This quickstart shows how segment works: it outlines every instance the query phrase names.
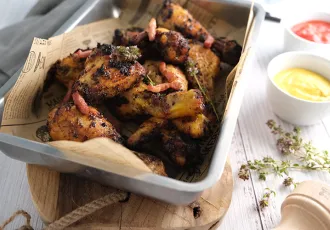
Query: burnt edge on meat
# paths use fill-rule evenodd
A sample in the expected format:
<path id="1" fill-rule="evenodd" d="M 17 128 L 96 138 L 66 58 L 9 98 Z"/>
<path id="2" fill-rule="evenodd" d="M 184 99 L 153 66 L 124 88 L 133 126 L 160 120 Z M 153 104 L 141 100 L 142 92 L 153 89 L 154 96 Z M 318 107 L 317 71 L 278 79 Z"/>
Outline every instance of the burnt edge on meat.
<path id="1" fill-rule="evenodd" d="M 240 59 L 240 58 L 242 51 L 242 47 L 234 40 L 230 40 L 224 37 L 219 37 L 221 38 L 216 38 L 214 43 L 213 44 L 211 49 L 216 55 L 220 57 L 220 60 L 233 66 L 237 65 Z"/>

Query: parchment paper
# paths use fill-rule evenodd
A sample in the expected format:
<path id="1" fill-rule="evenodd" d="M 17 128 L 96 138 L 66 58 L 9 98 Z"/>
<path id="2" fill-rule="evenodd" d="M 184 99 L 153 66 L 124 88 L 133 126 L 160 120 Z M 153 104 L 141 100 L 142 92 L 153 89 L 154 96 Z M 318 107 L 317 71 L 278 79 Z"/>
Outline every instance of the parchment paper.
<path id="1" fill-rule="evenodd" d="M 46 124 L 48 112 L 61 101 L 65 93 L 64 89 L 55 84 L 40 99 L 40 93 L 42 89 L 47 72 L 52 64 L 58 60 L 63 58 L 78 49 L 93 48 L 99 43 L 111 43 L 114 30 L 118 28 L 124 28 L 135 26 L 145 28 L 151 17 L 155 17 L 161 6 L 158 1 L 154 0 L 140 13 L 141 9 L 137 10 L 140 1 L 123 1 L 123 10 L 118 19 L 109 19 L 77 27 L 70 32 L 47 39 L 34 38 L 30 52 L 20 76 L 6 101 L 1 131 L 10 134 L 31 140 L 41 142 L 36 133 L 37 129 Z M 107 171 L 127 176 L 136 177 L 146 172 L 150 172 L 149 168 L 132 152 L 126 148 L 110 140 L 103 138 L 98 138 L 82 143 L 67 141 L 56 141 L 47 143 L 58 149 L 71 158 L 77 158 L 88 163 L 94 167 L 101 168 Z M 191 12 L 215 37 L 225 36 L 237 40 L 241 45 L 244 40 L 246 28 L 236 28 L 228 22 L 222 21 L 206 10 L 197 6 L 192 2 L 184 0 L 178 2 Z M 219 133 L 220 121 L 218 126 L 202 145 L 201 153 L 205 158 L 199 170 L 201 174 L 189 175 L 184 172 L 177 174 L 177 178 L 184 181 L 197 181 L 204 177 L 207 171 Z M 223 77 L 216 85 L 217 99 L 216 103 L 218 114 L 223 115 L 231 87 L 237 74 L 234 70 L 227 78 Z"/>

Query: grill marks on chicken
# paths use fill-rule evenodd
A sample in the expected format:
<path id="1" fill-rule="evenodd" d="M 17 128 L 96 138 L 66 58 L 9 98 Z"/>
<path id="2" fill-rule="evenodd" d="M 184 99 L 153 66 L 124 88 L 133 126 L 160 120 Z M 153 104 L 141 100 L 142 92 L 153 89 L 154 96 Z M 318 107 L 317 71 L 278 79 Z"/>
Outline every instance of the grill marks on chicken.
<path id="1" fill-rule="evenodd" d="M 242 48 L 235 40 L 231 40 L 221 37 L 223 38 L 217 38 L 214 43 L 212 49 L 223 61 L 233 66 L 237 65 L 239 61 L 242 52 Z"/>
<path id="2" fill-rule="evenodd" d="M 166 0 L 163 5 L 163 7 L 160 11 L 157 17 L 157 22 L 159 26 L 166 28 L 170 30 L 178 31 L 188 38 L 192 38 L 204 42 L 204 46 L 207 48 L 211 47 L 214 41 L 214 39 L 204 27 L 196 20 L 193 17 L 187 10 L 183 8 L 179 5 L 171 2 L 171 1 Z"/>
<path id="3" fill-rule="evenodd" d="M 124 29 L 116 29 L 114 32 L 113 41 L 113 45 L 120 46 L 129 46 L 133 45 L 132 40 L 133 38 L 142 32 L 143 32 L 143 28 L 133 27 L 132 28 Z"/>
<path id="4" fill-rule="evenodd" d="M 156 157 L 151 155 L 137 152 L 133 152 L 148 166 L 146 167 L 150 168 L 153 173 L 163 176 L 167 176 L 167 174 L 165 170 L 165 167 L 162 161 Z"/>
<path id="5" fill-rule="evenodd" d="M 137 147 L 140 145 L 145 143 L 150 140 L 156 136 L 160 134 L 160 129 L 164 127 L 168 124 L 168 120 L 163 119 L 154 117 L 151 117 L 140 125 L 140 127 L 128 138 L 127 142 L 128 146 L 132 147 L 133 148 Z"/>
<path id="6" fill-rule="evenodd" d="M 81 113 L 73 103 L 67 103 L 63 105 L 55 108 L 49 113 L 47 123 L 48 129 L 51 137 L 53 141 L 60 140 L 67 140 L 74 141 L 83 142 L 90 139 L 98 137 L 106 137 L 111 139 L 116 142 L 121 143 L 122 139 L 119 133 L 115 129 L 110 122 L 109 122 L 93 107 L 89 106 L 90 114 L 86 115 Z"/>
<path id="7" fill-rule="evenodd" d="M 177 64 L 183 63 L 187 60 L 189 48 L 188 41 L 179 33 L 175 31 L 169 30 L 162 28 L 157 28 L 155 38 L 155 40 L 157 47 L 165 61 L 170 63 Z"/>
<path id="8" fill-rule="evenodd" d="M 75 81 L 79 78 L 80 74 L 84 69 L 84 63 L 86 59 L 87 58 L 81 58 L 77 56 L 79 55 L 70 54 L 69 56 L 61 60 L 59 60 L 54 64 L 52 66 L 48 73 L 48 74 L 47 78 L 50 79 L 54 78 L 68 88 L 70 83 L 70 82 Z"/>
<path id="9" fill-rule="evenodd" d="M 209 130 L 209 125 L 210 121 L 206 116 L 202 114 L 199 114 L 193 117 L 189 117 L 179 118 L 172 120 L 172 122 L 176 127 L 178 130 L 187 135 L 193 138 L 201 138 L 205 136 Z"/>
<path id="10" fill-rule="evenodd" d="M 198 150 L 198 146 L 193 141 L 189 140 L 184 140 L 178 130 L 173 127 L 168 120 L 152 117 L 141 124 L 139 128 L 130 136 L 127 142 L 128 146 L 134 149 L 138 148 L 143 150 L 143 145 L 156 140 L 159 139 L 163 148 L 169 156 L 172 161 L 178 166 L 183 167 L 190 161 L 189 156 L 193 155 L 197 155 Z"/>
<path id="11" fill-rule="evenodd" d="M 191 42 L 190 45 L 191 48 L 189 52 L 189 58 L 186 64 L 186 75 L 190 84 L 194 88 L 199 88 L 198 82 L 204 90 L 208 97 L 212 100 L 214 100 L 214 96 L 215 92 L 214 87 L 214 82 L 217 76 L 219 76 L 220 70 L 220 60 L 217 55 L 216 55 L 209 49 L 204 48 L 200 43 L 196 42 Z"/>
<path id="12" fill-rule="evenodd" d="M 201 113 L 204 109 L 204 100 L 202 95 L 200 91 L 196 89 L 192 89 L 188 91 L 184 92 L 176 92 L 165 95 L 152 93 L 147 91 L 147 87 L 144 83 L 140 83 L 140 85 L 126 92 L 121 95 L 128 101 L 128 103 L 120 105 L 117 111 L 122 117 L 131 118 L 137 115 L 150 115 L 158 118 L 171 119 L 182 117 L 191 116 Z"/>
<path id="13" fill-rule="evenodd" d="M 145 70 L 141 64 L 136 60 L 141 56 L 137 47 L 117 47 L 110 45 L 98 45 L 98 46 L 87 59 L 84 72 L 73 86 L 74 90 L 78 91 L 82 96 L 91 101 L 96 102 L 103 99 L 113 97 L 126 90 L 131 88 L 136 84 L 141 81 L 145 74 Z"/>
<path id="14" fill-rule="evenodd" d="M 154 56 L 147 53 L 154 52 L 156 46 L 156 51 L 158 51 L 165 61 L 169 63 L 178 64 L 184 63 L 187 59 L 188 55 L 189 47 L 187 39 L 185 38 L 178 32 L 164 28 L 157 28 L 156 21 L 153 17 L 149 23 L 148 28 L 144 31 L 138 33 L 127 35 L 127 32 L 123 32 L 115 34 L 113 44 L 118 44 L 119 43 L 123 45 L 127 44 L 136 45 L 143 49 L 143 54 L 149 56 Z"/>
<path id="15" fill-rule="evenodd" d="M 161 132 L 161 137 L 164 149 L 175 164 L 182 167 L 187 166 L 189 160 L 189 163 L 194 161 L 194 157 L 195 159 L 198 154 L 199 150 L 197 144 L 191 141 L 184 141 L 182 137 L 178 131 L 174 129 L 162 129 Z"/>
<path id="16" fill-rule="evenodd" d="M 127 118 L 131 118 L 138 115 L 150 115 L 158 118 L 169 119 L 173 119 L 178 117 L 193 116 L 204 110 L 204 99 L 200 91 L 196 89 L 194 89 L 187 91 L 187 81 L 180 69 L 172 65 L 165 65 L 166 71 L 167 71 L 174 75 L 180 74 L 181 83 L 184 84 L 179 86 L 185 91 L 177 91 L 172 93 L 164 94 L 154 93 L 150 91 L 150 89 L 169 84 L 166 78 L 162 73 L 160 66 L 162 62 L 149 60 L 145 62 L 144 66 L 146 70 L 146 77 L 143 82 L 139 83 L 137 86 L 119 95 L 124 98 L 126 102 L 117 108 L 117 112 L 123 117 Z"/>

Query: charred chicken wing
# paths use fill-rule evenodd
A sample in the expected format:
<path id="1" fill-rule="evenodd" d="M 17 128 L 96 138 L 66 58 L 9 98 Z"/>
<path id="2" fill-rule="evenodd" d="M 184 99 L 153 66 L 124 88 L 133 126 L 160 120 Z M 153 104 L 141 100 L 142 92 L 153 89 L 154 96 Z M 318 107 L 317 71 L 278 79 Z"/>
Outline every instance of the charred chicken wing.
<path id="1" fill-rule="evenodd" d="M 168 121 L 161 118 L 157 118 L 153 117 L 142 123 L 138 129 L 130 136 L 127 142 L 127 144 L 131 147 L 135 147 L 140 144 L 144 143 L 149 140 L 153 137 L 158 135 L 160 131 L 161 128 L 167 125 Z"/>
<path id="2" fill-rule="evenodd" d="M 117 47 L 110 45 L 99 45 L 93 51 L 86 61 L 84 73 L 80 77 L 75 83 L 73 87 L 73 91 L 77 91 L 85 98 L 97 102 L 101 99 L 109 98 L 113 97 L 122 92 L 133 87 L 136 83 L 140 82 L 145 73 L 143 66 L 136 60 L 141 56 L 138 47 L 125 47 L 121 46 Z"/>
<path id="3" fill-rule="evenodd" d="M 189 48 L 188 42 L 180 33 L 162 28 L 157 28 L 155 37 L 155 41 L 157 45 L 158 50 L 160 50 L 162 56 L 166 62 L 169 62 L 174 64 L 178 64 L 183 63 L 187 60 Z"/>
<path id="4" fill-rule="evenodd" d="M 201 138 L 205 136 L 206 135 L 209 128 L 209 120 L 206 116 L 202 114 L 199 114 L 193 117 L 189 117 L 179 118 L 172 120 L 173 124 L 175 125 L 178 130 L 188 135 L 193 138 Z"/>
<path id="5" fill-rule="evenodd" d="M 135 27 L 131 27 L 133 28 L 125 29 L 116 29 L 114 32 L 113 40 L 112 44 L 118 46 L 129 46 L 133 45 L 132 40 L 135 36 L 144 31 L 143 30 L 142 28 Z"/>
<path id="6" fill-rule="evenodd" d="M 147 91 L 147 85 L 141 83 L 138 87 L 134 87 L 134 88 L 120 95 L 128 101 L 128 103 L 120 105 L 117 111 L 122 117 L 130 118 L 139 115 L 147 114 L 158 118 L 171 119 L 182 117 L 191 116 L 201 113 L 204 109 L 204 100 L 202 95 L 200 91 L 196 89 L 192 89 L 188 91 L 178 92 L 171 93 L 167 95 L 157 94 Z"/>
<path id="7" fill-rule="evenodd" d="M 235 40 L 231 40 L 224 38 L 217 38 L 214 43 L 212 48 L 215 52 L 221 59 L 223 61 L 233 66 L 235 66 L 239 61 L 241 55 L 242 49 L 242 48 Z"/>
<path id="8" fill-rule="evenodd" d="M 193 156 L 197 156 L 199 152 L 198 150 L 198 146 L 193 142 L 188 142 L 183 140 L 180 134 L 177 130 L 173 129 L 169 130 L 170 129 L 162 129 L 161 131 L 161 135 L 164 148 L 164 149 L 167 153 L 173 162 L 182 167 L 187 165 L 188 162 L 193 162 L 195 157 Z"/>
<path id="9" fill-rule="evenodd" d="M 87 57 L 90 53 L 90 51 L 89 50 L 85 51 L 78 50 L 73 54 L 71 54 L 67 57 L 61 60 L 58 60 L 51 68 L 48 72 L 48 74 L 47 78 L 50 79 L 54 78 L 64 85 L 68 88 L 69 88 L 71 82 L 76 81 L 79 77 L 80 73 L 84 70 L 84 64 Z"/>
<path id="10" fill-rule="evenodd" d="M 204 48 L 200 43 L 191 43 L 191 48 L 189 52 L 189 58 L 186 64 L 186 75 L 190 83 L 193 88 L 198 88 L 201 86 L 210 99 L 214 100 L 214 82 L 215 78 L 219 75 L 220 69 L 220 60 L 217 55 L 216 55 L 209 49 Z"/>
<path id="11" fill-rule="evenodd" d="M 137 152 L 133 152 L 149 167 L 153 173 L 163 176 L 167 176 L 167 174 L 165 170 L 165 167 L 162 161 L 156 157 L 151 155 Z"/>
<path id="12" fill-rule="evenodd" d="M 163 7 L 159 13 L 157 17 L 157 22 L 159 26 L 166 28 L 170 30 L 174 30 L 178 31 L 188 38 L 192 38 L 204 42 L 204 46 L 207 48 L 211 47 L 214 41 L 214 39 L 202 25 L 196 20 L 193 17 L 187 10 L 183 8 L 179 5 L 172 2 L 168 0 L 165 0 Z"/>
<path id="13" fill-rule="evenodd" d="M 135 35 L 135 37 L 131 40 L 133 45 L 137 45 L 147 50 L 143 53 L 147 53 L 151 47 L 151 52 L 154 50 L 153 47 L 155 45 L 160 54 L 164 59 L 167 62 L 175 64 L 179 64 L 183 63 L 187 60 L 189 48 L 188 41 L 179 33 L 175 31 L 164 28 L 156 28 L 156 23 L 155 19 L 151 19 L 147 31 L 144 31 L 139 34 Z"/>
<path id="14" fill-rule="evenodd" d="M 53 141 L 60 140 L 67 140 L 74 141 L 83 142 L 90 139 L 98 137 L 106 137 L 120 143 L 122 139 L 119 133 L 115 129 L 112 124 L 105 119 L 95 108 L 89 107 L 91 113 L 87 115 L 81 113 L 73 103 L 67 103 L 63 105 L 55 108 L 49 113 L 47 123 L 48 129 L 51 137 Z"/>

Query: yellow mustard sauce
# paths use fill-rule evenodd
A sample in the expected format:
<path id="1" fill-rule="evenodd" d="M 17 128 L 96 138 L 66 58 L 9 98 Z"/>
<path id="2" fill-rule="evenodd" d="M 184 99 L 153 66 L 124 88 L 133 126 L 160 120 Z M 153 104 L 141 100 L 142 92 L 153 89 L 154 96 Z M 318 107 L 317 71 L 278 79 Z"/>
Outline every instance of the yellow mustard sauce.
<path id="1" fill-rule="evenodd" d="M 277 86 L 291 95 L 298 98 L 311 101 L 330 101 L 330 81 L 324 77 L 318 74 L 308 70 L 300 68 L 292 68 L 279 72 L 273 79 Z"/>

